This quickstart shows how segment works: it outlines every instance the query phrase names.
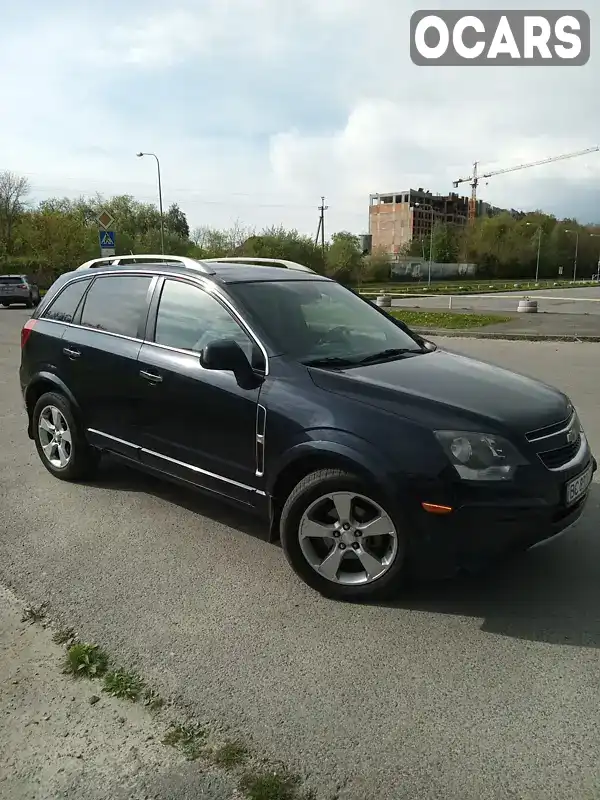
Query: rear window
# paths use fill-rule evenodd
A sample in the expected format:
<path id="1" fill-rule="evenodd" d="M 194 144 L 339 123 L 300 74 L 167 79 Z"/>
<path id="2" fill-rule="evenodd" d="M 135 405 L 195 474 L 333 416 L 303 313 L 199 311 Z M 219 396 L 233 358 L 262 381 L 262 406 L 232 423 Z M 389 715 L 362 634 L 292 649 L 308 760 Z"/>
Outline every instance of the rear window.
<path id="1" fill-rule="evenodd" d="M 57 297 L 43 314 L 43 318 L 67 323 L 71 323 L 74 318 L 81 300 L 89 284 L 91 279 L 85 279 L 69 284 Z"/>
<path id="2" fill-rule="evenodd" d="M 0 284 L 23 284 L 26 279 L 22 277 L 18 276 L 0 276 Z"/>
<path id="3" fill-rule="evenodd" d="M 113 276 L 109 277 L 100 277 L 96 279 L 86 297 L 81 318 L 81 325 L 111 333 L 137 338 L 140 320 L 147 309 L 147 294 L 152 280 L 150 276 Z"/>

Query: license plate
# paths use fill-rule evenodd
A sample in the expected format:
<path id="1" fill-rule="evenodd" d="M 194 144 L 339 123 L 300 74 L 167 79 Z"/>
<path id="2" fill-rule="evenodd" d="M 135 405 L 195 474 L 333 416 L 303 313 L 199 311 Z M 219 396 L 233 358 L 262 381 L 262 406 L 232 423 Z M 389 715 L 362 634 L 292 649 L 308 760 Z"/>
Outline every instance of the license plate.
<path id="1" fill-rule="evenodd" d="M 591 464 L 583 473 L 569 482 L 566 488 L 566 504 L 570 506 L 576 503 L 587 491 L 593 478 L 593 470 Z"/>

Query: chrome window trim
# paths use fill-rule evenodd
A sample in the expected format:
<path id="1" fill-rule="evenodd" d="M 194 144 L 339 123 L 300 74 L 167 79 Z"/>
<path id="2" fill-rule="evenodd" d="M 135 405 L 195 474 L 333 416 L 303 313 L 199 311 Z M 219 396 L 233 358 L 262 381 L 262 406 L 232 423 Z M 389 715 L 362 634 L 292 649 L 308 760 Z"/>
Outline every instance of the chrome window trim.
<path id="1" fill-rule="evenodd" d="M 168 273 L 164 275 L 166 280 L 175 280 L 188 284 L 205 291 L 223 305 L 238 325 L 260 349 L 265 361 L 265 367 L 264 374 L 266 378 L 269 374 L 269 359 L 266 349 L 251 327 L 232 304 L 226 296 L 220 291 L 218 286 L 210 281 L 199 279 L 195 276 L 181 275 L 175 275 Z M 144 340 L 144 343 L 181 353 L 195 356 L 196 358 L 201 354 L 197 351 L 174 347 L 149 340 Z M 160 297 L 156 313 L 157 318 L 160 308 Z"/>
<path id="2" fill-rule="evenodd" d="M 43 307 L 39 319 L 44 321 L 89 331 L 95 331 L 103 334 L 159 347 L 187 355 L 200 356 L 197 351 L 181 349 L 159 344 L 148 339 L 140 339 L 136 337 L 130 337 L 110 331 L 106 331 L 77 324 L 48 319 L 44 315 L 68 286 L 77 281 L 93 279 L 104 276 L 147 276 L 152 277 L 156 276 L 183 281 L 207 291 L 218 299 L 227 309 L 236 321 L 255 343 L 261 351 L 265 360 L 264 376 L 269 376 L 269 359 L 266 348 L 252 328 L 236 309 L 215 283 L 201 275 L 180 275 L 165 271 L 142 269 L 130 269 L 119 271 L 113 267 L 109 272 L 102 269 L 94 270 L 92 275 L 86 272 L 72 277 L 63 285 L 47 307 Z"/>
<path id="3" fill-rule="evenodd" d="M 87 428 L 87 432 L 98 435 L 111 440 L 131 447 L 143 453 L 165 460 L 169 462 L 214 479 L 219 480 L 242 489 L 255 493 L 262 496 L 266 496 L 265 492 L 231 479 L 203 469 L 194 465 L 189 464 L 157 452 L 106 433 L 92 428 Z"/>
<path id="4" fill-rule="evenodd" d="M 131 337 L 113 332 L 72 323 L 64 322 L 57 320 L 48 319 L 42 316 L 41 320 L 50 323 L 69 327 L 71 328 L 94 332 L 138 343 L 143 344 L 144 340 L 135 337 Z"/>

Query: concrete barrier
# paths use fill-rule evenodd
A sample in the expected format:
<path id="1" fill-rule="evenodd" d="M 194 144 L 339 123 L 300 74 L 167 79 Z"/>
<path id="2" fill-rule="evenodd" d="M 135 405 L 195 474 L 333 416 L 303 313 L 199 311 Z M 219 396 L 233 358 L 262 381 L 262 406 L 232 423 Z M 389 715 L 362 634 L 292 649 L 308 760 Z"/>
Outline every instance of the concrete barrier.
<path id="1" fill-rule="evenodd" d="M 523 313 L 537 313 L 538 309 L 538 305 L 537 301 L 528 298 L 524 298 L 519 301 L 517 309 L 518 312 Z"/>
<path id="2" fill-rule="evenodd" d="M 376 305 L 380 307 L 386 308 L 390 308 L 392 305 L 392 296 L 387 294 L 383 294 L 376 297 Z"/>

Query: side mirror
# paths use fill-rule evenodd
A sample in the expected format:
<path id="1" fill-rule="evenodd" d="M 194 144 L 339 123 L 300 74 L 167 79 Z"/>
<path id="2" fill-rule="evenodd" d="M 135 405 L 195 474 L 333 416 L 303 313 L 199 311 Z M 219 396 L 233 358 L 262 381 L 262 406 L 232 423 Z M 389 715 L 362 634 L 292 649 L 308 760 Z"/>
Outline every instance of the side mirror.
<path id="1" fill-rule="evenodd" d="M 422 340 L 423 344 L 423 348 L 429 352 L 433 352 L 437 350 L 437 345 L 430 341 L 425 339 Z"/>
<path id="2" fill-rule="evenodd" d="M 234 372 L 234 374 L 247 374 L 252 371 L 251 366 L 244 352 L 237 342 L 231 339 L 224 339 L 211 342 L 203 349 L 200 359 L 200 363 L 205 369 L 212 370 L 225 370 Z"/>

